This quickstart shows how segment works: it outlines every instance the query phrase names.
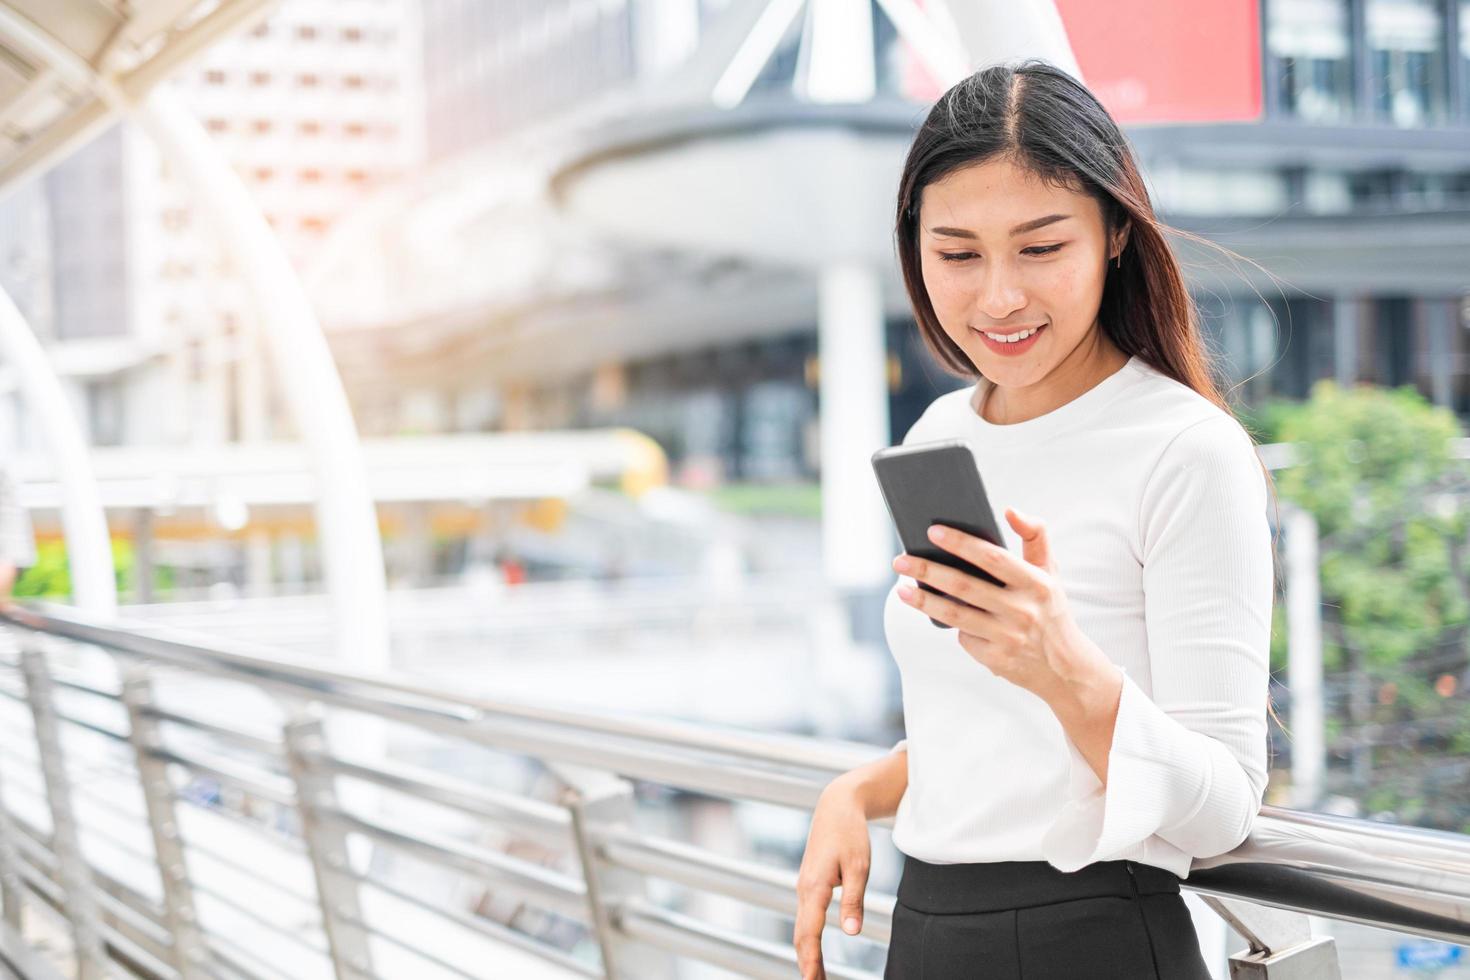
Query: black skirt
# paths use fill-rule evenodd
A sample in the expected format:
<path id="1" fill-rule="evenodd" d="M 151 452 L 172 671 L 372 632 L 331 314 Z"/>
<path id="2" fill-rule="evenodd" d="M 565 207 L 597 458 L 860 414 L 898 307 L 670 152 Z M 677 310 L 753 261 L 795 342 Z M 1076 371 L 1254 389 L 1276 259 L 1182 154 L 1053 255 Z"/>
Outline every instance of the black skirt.
<path id="1" fill-rule="evenodd" d="M 905 856 L 894 914 L 884 980 L 1210 980 L 1190 913 L 1181 896 L 1179 878 L 1169 871 L 1133 861 L 1100 861 L 1071 873 L 1061 872 L 1045 861 L 933 864 Z"/>

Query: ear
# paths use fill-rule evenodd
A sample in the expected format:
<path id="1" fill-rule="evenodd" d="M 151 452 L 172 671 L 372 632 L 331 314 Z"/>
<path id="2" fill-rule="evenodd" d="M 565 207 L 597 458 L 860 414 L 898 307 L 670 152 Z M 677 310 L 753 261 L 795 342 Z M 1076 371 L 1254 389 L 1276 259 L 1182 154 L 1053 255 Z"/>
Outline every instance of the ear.
<path id="1" fill-rule="evenodd" d="M 1131 219 L 1125 218 L 1120 228 L 1114 232 L 1110 257 L 1110 261 L 1124 250 L 1129 240 L 1131 232 Z"/>

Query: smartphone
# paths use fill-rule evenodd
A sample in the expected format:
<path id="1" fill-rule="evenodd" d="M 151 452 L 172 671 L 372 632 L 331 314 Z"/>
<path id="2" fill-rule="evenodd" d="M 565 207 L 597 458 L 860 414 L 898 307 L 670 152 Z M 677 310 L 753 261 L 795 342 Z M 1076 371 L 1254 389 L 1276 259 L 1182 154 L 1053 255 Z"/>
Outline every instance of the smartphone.
<path id="1" fill-rule="evenodd" d="M 889 447 L 875 452 L 870 459 L 886 504 L 906 554 L 936 562 L 1004 587 L 1001 581 L 963 558 L 940 548 L 928 539 L 928 527 L 935 523 L 953 527 L 1006 548 L 990 505 L 972 447 L 963 440 L 949 439 Z M 954 598 L 922 581 L 916 581 L 920 589 L 949 598 Z M 931 617 L 932 624 L 944 628 L 953 628 Z"/>

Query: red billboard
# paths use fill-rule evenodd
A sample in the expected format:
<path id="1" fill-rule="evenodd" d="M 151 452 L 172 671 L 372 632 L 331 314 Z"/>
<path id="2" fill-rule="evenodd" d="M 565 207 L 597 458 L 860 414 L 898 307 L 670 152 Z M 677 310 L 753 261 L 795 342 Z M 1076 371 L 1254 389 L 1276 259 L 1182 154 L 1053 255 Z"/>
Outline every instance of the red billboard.
<path id="1" fill-rule="evenodd" d="M 1262 111 L 1260 3 L 1255 0 L 1055 0 L 1086 84 L 1119 123 L 1255 121 Z"/>

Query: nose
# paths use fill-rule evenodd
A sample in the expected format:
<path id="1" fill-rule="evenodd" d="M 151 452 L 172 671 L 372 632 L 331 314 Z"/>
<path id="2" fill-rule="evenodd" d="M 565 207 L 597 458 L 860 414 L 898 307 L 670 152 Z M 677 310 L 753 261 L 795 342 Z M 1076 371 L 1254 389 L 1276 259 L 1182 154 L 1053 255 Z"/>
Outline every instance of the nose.
<path id="1" fill-rule="evenodd" d="M 987 316 L 998 321 L 1003 320 L 1026 305 L 1027 300 L 1023 291 L 1019 286 L 1015 271 L 1003 262 L 990 262 L 981 274 L 983 278 L 979 295 L 980 310 Z"/>

